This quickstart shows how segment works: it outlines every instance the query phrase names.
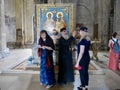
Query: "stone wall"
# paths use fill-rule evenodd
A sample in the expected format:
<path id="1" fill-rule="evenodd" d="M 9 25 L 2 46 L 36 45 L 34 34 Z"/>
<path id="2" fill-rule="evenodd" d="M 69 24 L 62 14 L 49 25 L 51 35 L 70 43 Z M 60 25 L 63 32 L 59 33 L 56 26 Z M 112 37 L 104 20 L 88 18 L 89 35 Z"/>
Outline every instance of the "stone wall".
<path id="1" fill-rule="evenodd" d="M 15 0 L 4 0 L 5 2 L 5 7 L 4 5 L 5 9 L 5 24 L 6 32 L 7 38 L 6 36 L 7 42 L 15 42 L 16 40 L 16 26 L 15 13 L 15 7 L 16 9 L 15 4 Z"/>
<path id="2" fill-rule="evenodd" d="M 7 37 L 7 42 L 16 42 L 16 37 L 17 39 L 16 34 L 17 32 L 16 31 L 17 29 L 21 29 L 22 31 L 22 36 L 23 38 L 22 43 L 24 44 L 33 43 L 34 36 L 33 35 L 33 23 L 34 7 L 34 0 L 8 0 L 10 1 L 6 0 L 5 1 L 5 8 L 6 14 L 5 12 L 6 22 L 7 33 L 8 39 Z M 7 22 L 8 20 L 9 22 L 9 23 Z M 12 35 L 11 36 L 11 37 L 8 36 Z"/>
<path id="3" fill-rule="evenodd" d="M 89 1 L 91 0 L 79 0 L 77 3 L 76 16 L 76 23 L 84 24 L 84 25 L 88 27 L 91 38 L 93 35 L 93 19 L 94 11 L 93 13 L 94 9 L 94 1 L 93 0 Z"/>
<path id="4" fill-rule="evenodd" d="M 29 43 L 33 43 L 34 36 L 33 35 L 33 23 L 34 7 L 34 0 L 4 0 L 5 2 L 5 7 L 4 5 L 5 11 L 5 27 L 7 36 L 6 39 L 7 37 L 7 42 L 14 43 L 12 42 L 16 42 L 17 37 L 16 36 L 16 31 L 17 29 L 21 29 L 22 31 L 23 42 L 21 43 L 25 44 Z"/>

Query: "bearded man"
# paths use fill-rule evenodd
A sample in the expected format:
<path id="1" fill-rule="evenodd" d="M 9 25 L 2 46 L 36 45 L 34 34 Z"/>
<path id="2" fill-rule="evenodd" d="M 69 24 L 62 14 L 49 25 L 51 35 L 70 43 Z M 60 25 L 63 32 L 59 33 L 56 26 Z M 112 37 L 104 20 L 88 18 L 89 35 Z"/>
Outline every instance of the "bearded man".
<path id="1" fill-rule="evenodd" d="M 73 35 L 71 36 L 70 37 L 66 29 L 66 28 L 63 28 L 60 30 L 61 36 L 58 42 L 59 44 L 59 55 L 58 64 L 59 68 L 58 77 L 58 83 L 62 85 L 64 85 L 69 82 L 74 82 L 74 73 L 73 66 L 72 55 L 72 51 L 71 44 L 75 39 L 76 32 L 73 32 Z"/>

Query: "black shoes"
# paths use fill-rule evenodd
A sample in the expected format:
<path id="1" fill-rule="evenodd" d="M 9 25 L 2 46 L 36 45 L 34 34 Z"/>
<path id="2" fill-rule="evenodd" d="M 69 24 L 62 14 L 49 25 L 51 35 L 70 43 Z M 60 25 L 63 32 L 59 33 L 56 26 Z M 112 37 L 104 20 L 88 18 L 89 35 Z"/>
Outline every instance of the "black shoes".
<path id="1" fill-rule="evenodd" d="M 81 86 L 76 88 L 79 90 L 87 90 L 89 89 Z"/>
<path id="2" fill-rule="evenodd" d="M 82 87 L 77 87 L 78 90 L 82 90 Z"/>
<path id="3" fill-rule="evenodd" d="M 59 83 L 61 85 L 59 86 L 65 87 L 67 83 L 65 82 Z"/>

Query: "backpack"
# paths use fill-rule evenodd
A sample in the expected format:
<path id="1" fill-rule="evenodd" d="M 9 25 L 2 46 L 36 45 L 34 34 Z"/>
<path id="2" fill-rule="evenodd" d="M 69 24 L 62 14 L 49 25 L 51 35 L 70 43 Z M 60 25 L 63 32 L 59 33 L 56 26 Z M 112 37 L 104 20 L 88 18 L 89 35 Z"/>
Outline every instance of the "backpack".
<path id="1" fill-rule="evenodd" d="M 112 39 L 114 43 L 113 49 L 114 53 L 120 53 L 120 46 L 118 42 L 118 38 L 117 41 L 115 41 Z"/>

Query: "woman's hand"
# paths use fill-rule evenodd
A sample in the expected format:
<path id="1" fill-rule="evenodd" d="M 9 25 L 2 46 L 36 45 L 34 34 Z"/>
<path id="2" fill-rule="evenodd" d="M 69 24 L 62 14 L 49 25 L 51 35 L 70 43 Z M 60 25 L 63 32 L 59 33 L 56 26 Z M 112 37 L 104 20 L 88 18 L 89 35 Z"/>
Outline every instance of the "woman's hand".
<path id="1" fill-rule="evenodd" d="M 83 67 L 79 65 L 79 63 L 78 61 L 74 67 L 79 70 L 83 69 L 81 68 Z"/>
<path id="2" fill-rule="evenodd" d="M 43 49 L 53 50 L 51 47 L 47 46 L 43 46 Z"/>
<path id="3" fill-rule="evenodd" d="M 46 46 L 42 46 L 39 48 L 45 49 Z"/>
<path id="4" fill-rule="evenodd" d="M 40 48 L 41 48 L 41 45 L 37 46 Z"/>
<path id="5" fill-rule="evenodd" d="M 79 67 L 79 63 L 78 61 L 75 65 L 75 67 Z"/>

